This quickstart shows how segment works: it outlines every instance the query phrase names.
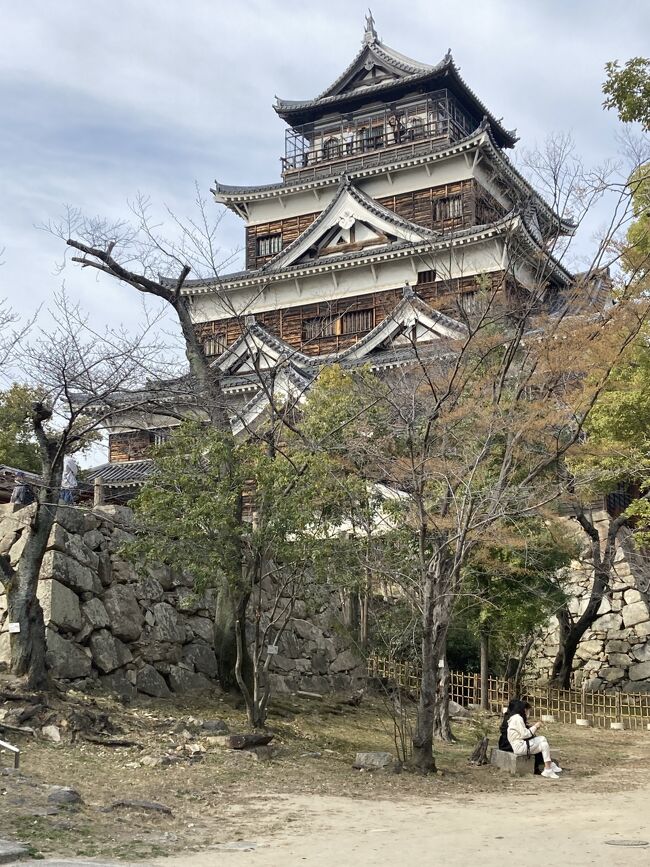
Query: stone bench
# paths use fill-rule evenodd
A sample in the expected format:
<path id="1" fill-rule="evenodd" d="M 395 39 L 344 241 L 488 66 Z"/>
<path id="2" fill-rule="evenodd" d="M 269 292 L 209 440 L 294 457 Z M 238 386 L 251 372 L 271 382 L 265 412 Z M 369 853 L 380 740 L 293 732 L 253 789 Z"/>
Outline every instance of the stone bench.
<path id="1" fill-rule="evenodd" d="M 529 757 L 525 755 L 518 756 L 511 752 L 503 751 L 496 748 L 492 748 L 491 755 L 491 764 L 501 769 L 509 771 L 512 776 L 524 776 L 534 774 L 535 761 L 533 756 Z"/>

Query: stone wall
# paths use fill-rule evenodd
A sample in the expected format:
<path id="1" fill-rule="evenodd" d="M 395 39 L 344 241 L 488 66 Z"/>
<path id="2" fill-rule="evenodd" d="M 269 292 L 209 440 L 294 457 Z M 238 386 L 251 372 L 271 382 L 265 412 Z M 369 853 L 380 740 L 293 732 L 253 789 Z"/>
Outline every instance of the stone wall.
<path id="1" fill-rule="evenodd" d="M 575 686 L 592 690 L 621 689 L 628 692 L 650 692 L 650 570 L 645 558 L 635 549 L 631 532 L 625 527 L 619 534 L 616 558 L 616 574 L 609 594 L 602 602 L 598 618 L 579 644 L 574 663 Z M 583 559 L 572 564 L 569 571 L 571 594 L 569 609 L 574 616 L 578 616 L 585 610 L 592 583 L 593 570 L 587 560 L 589 551 L 585 550 Z M 547 636 L 533 654 L 531 662 L 536 672 L 545 677 L 549 675 L 558 646 L 559 630 L 556 618 L 552 618 Z M 595 524 L 603 539 L 607 526 L 607 515 L 603 510 L 593 514 Z"/>
<path id="2" fill-rule="evenodd" d="M 104 505 L 93 510 L 59 507 L 42 566 L 38 591 L 46 622 L 47 666 L 56 679 L 86 690 L 102 687 L 127 696 L 138 692 L 157 697 L 199 689 L 217 689 L 217 661 L 213 647 L 216 594 L 212 589 L 196 595 L 191 576 L 174 574 L 167 566 L 138 571 L 122 554 L 124 544 L 132 540 L 133 514 L 127 507 Z M 336 628 L 338 614 L 335 595 L 327 592 L 314 592 L 309 600 L 299 602 L 270 666 L 272 684 L 278 692 L 299 689 L 318 692 L 355 686 L 365 670 Z M 12 506 L 0 506 L 0 554 L 9 554 L 12 564 L 17 564 L 25 543 L 25 529 L 34 514 L 34 506 L 17 510 Z M 10 661 L 10 636 L 7 630 L 6 601 L 0 585 L 0 667 Z"/>

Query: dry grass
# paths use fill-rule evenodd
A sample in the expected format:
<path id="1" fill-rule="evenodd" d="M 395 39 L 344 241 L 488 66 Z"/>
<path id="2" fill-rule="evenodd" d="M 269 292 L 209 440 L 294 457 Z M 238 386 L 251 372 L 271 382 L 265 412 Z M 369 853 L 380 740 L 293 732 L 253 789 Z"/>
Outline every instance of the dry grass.
<path id="1" fill-rule="evenodd" d="M 438 775 L 423 777 L 412 774 L 362 773 L 350 767 L 357 750 L 394 750 L 391 721 L 381 701 L 368 699 L 357 709 L 332 700 L 289 698 L 276 703 L 269 720 L 278 750 L 270 761 L 257 760 L 253 754 L 222 750 L 193 733 L 192 719 L 223 719 L 234 732 L 246 730 L 245 714 L 226 697 L 207 702 L 140 701 L 126 708 L 110 699 L 92 699 L 120 728 L 122 735 L 141 742 L 142 748 L 109 748 L 83 742 L 54 744 L 22 737 L 22 777 L 0 777 L 0 824 L 4 836 L 28 842 L 35 853 L 136 859 L 269 834 L 298 818 L 282 807 L 283 795 L 334 795 L 354 798 L 399 800 L 468 799 L 473 793 L 518 790 L 523 794 L 540 783 L 534 778 L 514 779 L 490 767 L 473 767 L 466 762 L 477 738 L 470 723 L 458 723 L 454 728 L 459 742 L 437 746 Z M 544 729 L 552 745 L 558 747 L 572 791 L 612 791 L 641 785 L 650 767 L 649 733 L 596 731 L 551 724 Z M 85 805 L 76 812 L 63 808 L 48 816 L 47 785 L 68 785 L 80 791 Z M 117 798 L 157 801 L 172 809 L 173 816 L 123 808 L 109 809 Z M 144 757 L 156 758 L 179 751 L 180 761 L 165 767 L 141 766 Z M 185 756 L 187 743 L 205 747 L 200 762 Z M 92 701 L 79 696 L 72 699 L 83 704 Z M 487 721 L 496 733 L 497 718 Z"/>

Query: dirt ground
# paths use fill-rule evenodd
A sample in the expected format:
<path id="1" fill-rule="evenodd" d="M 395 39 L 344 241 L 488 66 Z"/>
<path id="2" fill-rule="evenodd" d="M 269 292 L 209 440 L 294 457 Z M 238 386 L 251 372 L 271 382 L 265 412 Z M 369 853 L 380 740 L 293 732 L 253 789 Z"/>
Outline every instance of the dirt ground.
<path id="1" fill-rule="evenodd" d="M 439 863 L 465 865 L 477 860 L 488 865 L 523 856 L 529 864 L 650 864 L 650 849 L 609 846 L 607 840 L 650 840 L 649 802 L 650 732 L 601 731 L 549 724 L 544 730 L 567 770 L 558 782 L 532 778 L 515 779 L 490 767 L 473 767 L 466 762 L 477 737 L 471 723 L 456 724 L 457 743 L 437 748 L 438 775 L 430 776 L 354 771 L 351 766 L 357 750 L 394 750 L 392 724 L 381 700 L 364 698 L 359 708 L 346 704 L 343 697 L 323 700 L 293 697 L 277 702 L 269 719 L 276 747 L 272 758 L 224 749 L 212 741 L 200 722 L 220 719 L 234 732 L 246 731 L 244 713 L 226 697 L 195 703 L 140 701 L 126 707 L 107 699 L 70 696 L 50 712 L 62 718 L 71 705 L 111 721 L 114 739 L 134 741 L 134 747 L 104 746 L 77 737 L 73 744 L 64 726 L 60 745 L 17 734 L 22 752 L 21 774 L 0 776 L 0 836 L 29 843 L 34 855 L 136 860 L 171 866 L 210 867 L 230 858 L 242 867 L 303 864 L 372 867 L 380 864 Z M 84 799 L 80 807 L 53 806 L 47 799 L 53 785 L 74 787 Z M 113 806 L 117 800 L 154 801 L 171 811 L 164 813 L 136 806 Z M 214 846 L 255 842 L 256 850 L 225 853 Z M 0 754 L 0 765 L 9 764 L 7 754 Z"/>

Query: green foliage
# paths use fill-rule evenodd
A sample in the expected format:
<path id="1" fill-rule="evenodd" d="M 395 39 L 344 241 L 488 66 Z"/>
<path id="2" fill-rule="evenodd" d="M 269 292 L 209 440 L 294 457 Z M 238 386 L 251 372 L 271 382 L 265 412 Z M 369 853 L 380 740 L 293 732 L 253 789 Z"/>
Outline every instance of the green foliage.
<path id="1" fill-rule="evenodd" d="M 553 526 L 538 518 L 531 518 L 519 522 L 509 533 L 504 533 L 504 545 L 482 545 L 474 551 L 470 562 L 464 571 L 464 585 L 459 607 L 470 630 L 477 636 L 484 632 L 490 637 L 492 664 L 504 668 L 509 658 L 518 656 L 521 647 L 566 600 L 558 574 L 577 553 L 575 543 L 557 526 Z"/>
<path id="2" fill-rule="evenodd" d="M 622 257 L 623 265 L 631 275 L 642 291 L 647 292 L 648 287 L 645 279 L 650 269 L 650 165 L 646 164 L 639 167 L 632 175 L 628 183 L 632 198 L 633 213 L 635 218 L 628 230 L 626 242 Z"/>
<path id="3" fill-rule="evenodd" d="M 249 442 L 238 443 L 210 426 L 186 422 L 155 452 L 155 469 L 133 504 L 141 531 L 129 553 L 150 563 L 163 562 L 193 575 L 198 587 L 215 586 L 224 576 L 235 590 L 245 589 L 257 564 L 274 562 L 272 568 L 297 569 L 316 564 L 322 569 L 331 552 L 332 542 L 328 534 L 331 520 L 336 519 L 337 489 L 321 455 L 301 450 L 294 444 L 273 455 L 262 444 Z"/>
<path id="4" fill-rule="evenodd" d="M 626 61 L 622 68 L 617 61 L 608 62 L 605 67 L 607 76 L 603 86 L 603 92 L 606 98 L 603 104 L 608 109 L 616 109 L 622 122 L 640 122 L 645 131 L 650 131 L 650 59 L 642 57 L 636 57 Z"/>
<path id="5" fill-rule="evenodd" d="M 0 393 L 0 463 L 30 472 L 40 472 L 41 463 L 38 445 L 34 439 L 30 419 L 32 403 L 37 399 L 36 392 L 20 384 L 14 384 L 7 390 Z"/>

